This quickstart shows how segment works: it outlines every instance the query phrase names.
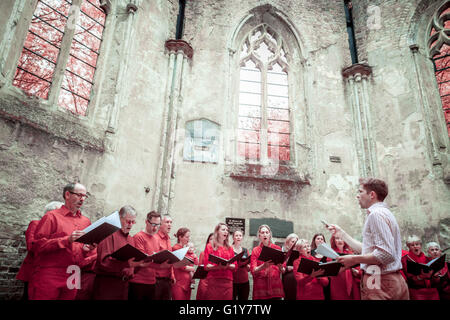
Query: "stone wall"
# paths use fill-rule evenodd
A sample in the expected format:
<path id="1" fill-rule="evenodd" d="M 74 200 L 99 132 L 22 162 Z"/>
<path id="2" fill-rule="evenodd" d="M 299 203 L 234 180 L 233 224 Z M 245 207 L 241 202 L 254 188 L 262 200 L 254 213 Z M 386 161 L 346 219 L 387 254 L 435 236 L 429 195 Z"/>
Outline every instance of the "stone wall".
<path id="1" fill-rule="evenodd" d="M 245 246 L 251 248 L 256 237 L 248 236 L 250 219 L 274 218 L 293 223 L 295 232 L 302 238 L 311 239 L 316 232 L 326 232 L 319 220 L 338 224 L 359 239 L 365 213 L 359 209 L 355 196 L 365 162 L 361 160 L 364 152 L 358 149 L 358 114 L 354 112 L 355 97 L 341 70 L 351 65 L 343 1 L 275 0 L 187 1 L 183 38 L 193 49 L 193 58 L 167 50 L 163 44 L 174 37 L 179 1 L 141 1 L 134 16 L 130 33 L 127 24 L 130 17 L 121 1 L 115 1 L 101 50 L 95 90 L 87 117 L 83 119 L 28 97 L 11 85 L 8 75 L 15 69 L 15 47 L 0 50 L 0 213 L 0 299 L 19 298 L 21 283 L 11 280 L 25 254 L 23 234 L 30 220 L 38 218 L 49 201 L 60 200 L 63 186 L 69 181 L 78 180 L 86 186 L 90 195 L 82 211 L 93 220 L 127 204 L 134 206 L 140 214 L 131 234 L 144 229 L 144 216 L 149 210 L 162 208 L 174 218 L 173 233 L 180 227 L 189 227 L 198 253 L 203 249 L 206 238 L 216 224 L 227 217 L 244 218 L 246 226 Z M 372 71 L 365 81 L 367 86 L 356 84 L 360 94 L 367 97 L 366 109 L 368 136 L 375 144 L 366 151 L 375 158 L 377 175 L 388 182 L 391 191 L 387 201 L 398 219 L 404 240 L 411 233 L 416 233 L 425 241 L 438 240 L 444 248 L 449 245 L 450 185 L 443 183 L 449 168 L 449 141 L 439 112 L 440 102 L 432 69 L 425 53 L 424 28 L 440 1 L 386 1 L 354 1 L 355 30 L 360 62 L 365 62 Z M 295 52 L 290 75 L 296 80 L 290 83 L 292 124 L 292 162 L 286 167 L 280 167 L 278 175 L 268 177 L 237 161 L 233 153 L 236 122 L 238 71 L 236 51 L 247 27 L 244 21 L 273 23 Z M 218 164 L 183 161 L 184 129 L 187 121 L 205 118 L 219 125 L 221 133 Z M 0 23 L 0 39 L 13 39 L 25 30 L 26 17 L 18 12 L 17 28 L 9 30 Z M 1 20 L 6 19 L 13 6 L 11 1 L 0 4 Z M 414 56 L 410 44 L 419 44 L 419 56 Z M 382 15 L 373 24 L 367 23 L 377 11 Z M 427 97 L 426 101 L 418 95 L 419 90 Z M 171 133 L 169 123 L 178 131 Z"/>

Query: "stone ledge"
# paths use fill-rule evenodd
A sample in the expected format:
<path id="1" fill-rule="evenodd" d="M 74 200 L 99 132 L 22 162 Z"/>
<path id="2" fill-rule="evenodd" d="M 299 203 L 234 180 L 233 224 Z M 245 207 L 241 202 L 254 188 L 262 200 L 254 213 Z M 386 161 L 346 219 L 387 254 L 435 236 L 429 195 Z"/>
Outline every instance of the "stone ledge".
<path id="1" fill-rule="evenodd" d="M 39 105 L 39 101 L 35 99 L 28 101 L 23 101 L 14 95 L 8 94 L 2 94 L 0 97 L 0 118 L 18 123 L 49 134 L 80 146 L 84 148 L 94 150 L 102 153 L 105 151 L 104 142 L 104 132 L 96 128 L 89 127 L 80 119 L 77 116 L 45 109 Z"/>
<path id="2" fill-rule="evenodd" d="M 310 181 L 307 177 L 303 176 L 293 167 L 284 164 L 280 164 L 276 167 L 265 166 L 260 164 L 244 164 L 240 165 L 234 165 L 229 168 L 229 176 L 233 179 L 240 181 L 249 181 L 265 183 L 269 182 L 290 185 L 310 185 Z"/>

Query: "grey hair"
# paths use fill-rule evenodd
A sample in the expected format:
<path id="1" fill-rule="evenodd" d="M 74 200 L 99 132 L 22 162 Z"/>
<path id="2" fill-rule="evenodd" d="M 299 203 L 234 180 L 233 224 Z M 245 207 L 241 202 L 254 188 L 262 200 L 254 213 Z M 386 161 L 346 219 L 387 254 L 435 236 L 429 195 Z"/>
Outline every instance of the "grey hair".
<path id="1" fill-rule="evenodd" d="M 436 242 L 428 242 L 426 245 L 427 252 L 431 247 L 437 247 L 439 251 L 440 249 L 441 251 L 440 245 Z"/>
<path id="2" fill-rule="evenodd" d="M 297 234 L 293 233 L 292 233 L 287 236 L 283 245 L 283 248 L 281 249 L 286 250 L 286 244 L 288 241 L 289 240 L 293 238 L 296 238 L 298 241 L 299 237 Z M 295 244 L 294 245 L 295 247 Z"/>
<path id="3" fill-rule="evenodd" d="M 414 242 L 418 242 L 422 243 L 421 239 L 416 235 L 412 235 L 408 237 L 406 241 L 407 246 L 408 245 Z"/>
<path id="4" fill-rule="evenodd" d="M 55 210 L 61 208 L 62 205 L 64 205 L 64 203 L 59 201 L 54 201 L 50 202 L 45 206 L 44 211 L 46 214 L 49 211 Z"/>
<path id="5" fill-rule="evenodd" d="M 119 215 L 120 217 L 124 217 L 128 214 L 135 216 L 137 216 L 137 212 L 136 211 L 133 207 L 129 205 L 124 205 L 119 211 Z"/>
<path id="6" fill-rule="evenodd" d="M 171 216 L 168 214 L 163 214 L 161 218 L 162 221 L 166 220 L 166 218 L 171 218 L 169 219 L 173 220 Z"/>
<path id="7" fill-rule="evenodd" d="M 302 247 L 305 245 L 310 244 L 308 243 L 310 242 L 305 239 L 300 239 L 296 242 L 295 246 Z"/>

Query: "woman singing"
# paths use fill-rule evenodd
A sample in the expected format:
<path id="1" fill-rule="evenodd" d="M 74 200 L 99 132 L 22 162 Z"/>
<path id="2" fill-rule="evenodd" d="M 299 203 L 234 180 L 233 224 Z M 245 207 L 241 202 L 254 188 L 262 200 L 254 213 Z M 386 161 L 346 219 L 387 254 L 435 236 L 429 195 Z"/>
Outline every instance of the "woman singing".
<path id="1" fill-rule="evenodd" d="M 205 251 L 204 258 L 205 270 L 209 272 L 207 276 L 208 284 L 206 295 L 206 300 L 232 300 L 233 296 L 233 273 L 236 268 L 236 262 L 225 265 L 216 264 L 209 261 L 209 257 L 211 254 L 224 259 L 228 260 L 234 257 L 234 253 L 233 248 L 229 245 L 228 238 L 229 234 L 227 225 L 223 223 L 219 223 L 215 228 L 213 238 L 213 244 L 207 244 Z"/>
<path id="2" fill-rule="evenodd" d="M 250 289 L 248 273 L 250 269 L 249 263 L 243 265 L 238 260 L 237 265 L 237 269 L 234 273 L 233 286 L 233 300 L 248 300 L 249 292 Z M 249 254 L 247 249 L 242 247 L 241 243 L 243 239 L 243 231 L 239 229 L 233 232 L 233 250 L 236 255 L 244 251 L 243 259 L 247 258 Z"/>
<path id="3" fill-rule="evenodd" d="M 191 292 L 191 282 L 192 272 L 196 271 L 192 264 L 186 266 L 178 267 L 174 267 L 175 284 L 172 287 L 172 296 L 173 300 L 190 300 Z M 190 236 L 190 230 L 187 228 L 180 228 L 175 235 L 177 239 L 177 243 L 172 248 L 173 251 L 180 249 L 187 246 L 189 242 Z M 193 259 L 194 264 L 198 264 L 198 260 L 196 256 L 191 254 L 186 254 L 187 257 Z"/>
<path id="4" fill-rule="evenodd" d="M 279 300 L 284 297 L 284 293 L 280 275 L 283 268 L 281 264 L 277 265 L 270 261 L 265 262 L 258 260 L 262 250 L 263 246 L 266 246 L 280 250 L 282 249 L 271 242 L 272 233 L 269 226 L 265 225 L 261 225 L 258 230 L 258 236 L 261 243 L 253 249 L 251 257 L 251 265 L 250 269 L 253 276 L 253 300 L 262 299 L 270 299 Z"/>

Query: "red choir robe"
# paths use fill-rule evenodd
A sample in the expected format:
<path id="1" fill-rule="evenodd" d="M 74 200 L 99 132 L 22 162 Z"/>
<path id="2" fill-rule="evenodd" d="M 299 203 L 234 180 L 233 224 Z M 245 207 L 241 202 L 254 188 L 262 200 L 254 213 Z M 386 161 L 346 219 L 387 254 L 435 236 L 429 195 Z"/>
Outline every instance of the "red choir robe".
<path id="1" fill-rule="evenodd" d="M 233 294 L 233 271 L 229 269 L 224 270 L 210 270 L 207 275 L 208 285 L 205 298 L 207 300 L 232 300 Z M 217 265 L 209 261 L 209 255 L 211 254 L 228 260 L 234 257 L 234 252 L 231 246 L 227 248 L 223 246 L 220 246 L 215 250 L 212 245 L 208 243 L 205 250 L 204 259 L 204 264 L 205 266 L 209 264 Z M 237 267 L 236 260 L 233 264 L 235 265 L 235 271 Z"/>
<path id="2" fill-rule="evenodd" d="M 436 276 L 439 281 L 437 284 L 440 300 L 450 300 L 450 269 L 448 268 L 448 264 L 446 263 L 444 267 L 439 271 L 436 274 Z M 433 258 L 429 258 L 430 261 Z"/>
<path id="3" fill-rule="evenodd" d="M 156 235 L 159 241 L 159 248 L 157 252 L 164 250 L 174 251 L 172 249 L 172 248 L 169 236 L 161 231 L 158 231 Z M 171 268 L 159 269 L 155 269 L 157 279 L 158 278 L 169 278 L 173 280 L 174 279 L 173 268 L 174 267 L 169 267 Z"/>
<path id="4" fill-rule="evenodd" d="M 136 248 L 149 255 L 151 255 L 159 251 L 159 238 L 154 235 L 149 235 L 148 233 L 141 231 L 136 234 L 133 238 L 135 243 Z M 156 282 L 156 269 L 149 266 L 145 267 L 140 267 L 135 269 L 134 277 L 129 281 L 133 283 L 146 284 L 154 285 Z"/>
<path id="5" fill-rule="evenodd" d="M 78 254 L 76 258 L 77 259 L 77 263 L 81 270 L 81 288 L 77 292 L 75 300 L 93 300 L 93 290 L 95 278 L 95 274 L 94 270 L 97 258 L 97 250 L 95 247 L 90 254 L 91 255 L 85 256 L 82 254 Z"/>
<path id="6" fill-rule="evenodd" d="M 178 268 L 174 267 L 175 284 L 172 287 L 172 300 L 190 300 L 191 294 L 191 284 L 192 276 L 190 271 L 186 271 L 186 267 L 185 266 Z M 188 264 L 191 266 L 198 265 L 198 259 L 195 253 L 187 253 L 186 257 L 194 261 L 194 264 Z M 177 243 L 172 247 L 173 251 L 177 250 L 182 248 L 181 244 Z"/>
<path id="7" fill-rule="evenodd" d="M 297 300 L 324 300 L 325 298 L 323 288 L 328 285 L 329 281 L 327 277 L 313 277 L 307 274 L 301 273 L 297 271 L 302 258 L 303 259 L 309 259 L 315 261 L 319 261 L 320 259 L 315 258 L 312 256 L 307 257 L 301 254 L 298 259 L 295 260 L 293 264 L 294 268 L 294 275 L 297 281 Z"/>
<path id="8" fill-rule="evenodd" d="M 249 282 L 248 268 L 249 266 L 248 264 L 244 266 L 241 266 L 240 262 L 237 262 L 237 270 L 234 272 L 233 277 L 233 282 L 237 284 L 240 284 Z M 247 250 L 247 254 L 248 256 L 248 252 Z"/>
<path id="9" fill-rule="evenodd" d="M 100 242 L 97 248 L 97 258 L 95 268 L 96 277 L 94 283 L 94 300 L 128 300 L 128 282 L 134 271 L 129 265 L 128 261 L 120 261 L 111 257 L 111 254 L 127 244 L 135 245 L 133 237 L 119 229 L 119 230 Z"/>
<path id="10" fill-rule="evenodd" d="M 253 248 L 251 256 L 250 268 L 253 278 L 253 296 L 252 294 L 254 300 L 261 299 L 284 298 L 284 292 L 281 277 L 281 273 L 277 265 L 273 265 L 266 269 L 255 272 L 255 268 L 260 265 L 264 264 L 264 262 L 259 260 L 258 259 L 261 253 L 263 246 L 262 242 L 261 244 L 254 248 Z M 279 246 L 271 243 L 269 246 L 276 249 L 281 250 Z"/>
<path id="11" fill-rule="evenodd" d="M 203 278 L 205 279 L 199 279 L 198 287 L 197 289 L 196 300 L 206 300 L 207 285 L 207 278 Z M 204 265 L 204 252 L 203 250 L 200 254 L 199 261 L 199 265 Z"/>
<path id="12" fill-rule="evenodd" d="M 83 230 L 91 224 L 90 220 L 78 211 L 75 216 L 63 205 L 61 208 L 47 212 L 41 220 L 36 228 L 35 235 L 35 240 L 32 246 L 34 253 L 34 263 L 33 274 L 30 281 L 30 299 L 41 300 L 74 300 L 77 292 L 75 288 L 68 288 L 67 281 L 71 275 L 67 273 L 67 268 L 72 265 L 76 265 L 76 258 L 77 253 L 87 256 L 93 253 L 82 250 L 83 244 L 75 242 L 69 243 L 69 236 L 76 230 Z"/>
<path id="13" fill-rule="evenodd" d="M 33 259 L 34 253 L 32 250 L 32 243 L 33 245 L 35 231 L 40 220 L 32 220 L 29 224 L 27 229 L 25 233 L 25 237 L 27 249 L 27 254 L 22 264 L 16 277 L 16 279 L 21 281 L 28 282 L 31 278 L 32 273 L 33 269 Z"/>
<path id="14" fill-rule="evenodd" d="M 416 255 L 410 251 L 409 251 L 407 255 L 403 256 L 401 262 L 402 260 L 403 272 L 405 277 L 409 288 L 410 300 L 439 300 L 439 294 L 437 288 L 436 288 L 438 280 L 436 278 L 428 279 L 418 280 L 416 276 L 412 274 L 408 273 L 407 267 L 407 263 L 408 257 L 416 262 L 425 264 L 431 260 L 421 252 L 419 256 Z"/>
<path id="15" fill-rule="evenodd" d="M 359 283 L 354 275 L 353 276 L 352 267 L 342 271 L 336 276 L 329 277 L 330 285 L 330 300 L 360 300 Z M 339 252 L 336 248 L 335 251 L 339 253 L 352 254 L 352 252 L 348 250 L 344 250 L 344 252 Z M 359 272 L 359 267 L 357 268 Z"/>

